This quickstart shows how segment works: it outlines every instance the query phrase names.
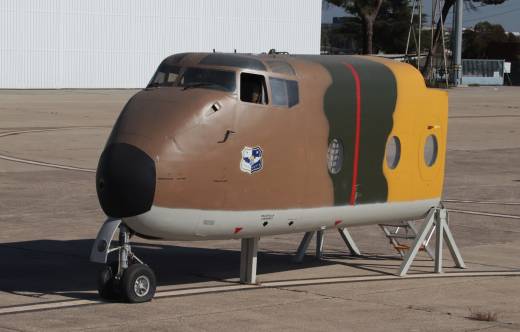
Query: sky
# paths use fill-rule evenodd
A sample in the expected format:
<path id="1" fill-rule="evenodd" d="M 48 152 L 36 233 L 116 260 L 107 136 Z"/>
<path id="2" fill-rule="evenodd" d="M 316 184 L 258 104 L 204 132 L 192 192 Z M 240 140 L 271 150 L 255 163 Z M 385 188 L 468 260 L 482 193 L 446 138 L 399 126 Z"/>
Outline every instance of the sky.
<path id="1" fill-rule="evenodd" d="M 481 21 L 489 21 L 489 22 L 502 25 L 506 31 L 515 32 L 520 32 L 520 0 L 507 0 L 504 4 L 494 6 L 492 5 L 481 7 L 476 10 L 465 9 L 464 12 L 463 19 L 464 27 L 471 27 Z M 322 22 L 326 23 L 332 21 L 332 17 L 345 15 L 344 11 L 340 8 L 330 5 L 328 8 L 324 7 L 322 11 Z M 432 9 L 432 0 L 423 0 L 424 10 L 426 14 L 430 17 Z M 450 14 L 446 20 L 448 25 L 451 25 L 452 19 Z M 430 23 L 431 18 L 427 19 Z"/>

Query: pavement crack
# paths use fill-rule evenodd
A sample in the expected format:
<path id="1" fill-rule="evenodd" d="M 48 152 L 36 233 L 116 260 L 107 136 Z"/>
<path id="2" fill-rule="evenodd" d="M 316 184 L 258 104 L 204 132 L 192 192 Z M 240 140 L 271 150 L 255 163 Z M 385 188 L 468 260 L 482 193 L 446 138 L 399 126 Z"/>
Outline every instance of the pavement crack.
<path id="1" fill-rule="evenodd" d="M 380 301 L 381 302 L 376 302 L 368 300 L 364 300 L 346 297 L 337 296 L 315 292 L 308 290 L 299 290 L 293 289 L 279 288 L 281 289 L 290 291 L 299 292 L 320 296 L 324 299 L 332 299 L 349 302 L 355 302 L 367 304 L 375 304 L 393 308 L 400 308 L 404 310 L 410 310 L 431 313 L 435 314 L 442 315 L 464 319 L 466 317 L 459 315 L 454 314 L 450 312 L 439 311 L 432 307 L 407 305 L 408 306 L 399 305 L 394 303 L 390 304 Z M 366 294 L 364 294 L 357 294 L 362 296 Z M 406 290 L 407 289 L 402 289 L 399 291 Z M 424 288 L 423 286 L 419 288 Z"/>
<path id="2" fill-rule="evenodd" d="M 467 332 L 482 331 L 492 329 L 494 329 L 498 327 L 512 330 L 513 331 L 518 331 L 520 326 L 519 324 L 510 323 L 506 322 L 502 322 L 498 321 L 500 322 L 493 322 L 495 323 L 487 326 L 476 328 L 465 329 L 464 331 Z M 484 323 L 491 323 L 489 322 L 481 322 Z M 468 319 L 470 318 L 466 317 L 464 317 Z"/>
<path id="3" fill-rule="evenodd" d="M 457 314 L 447 311 L 437 310 L 433 307 L 427 306 L 421 306 L 409 305 L 405 306 L 392 303 L 391 305 L 381 301 L 380 302 L 376 302 L 368 300 L 363 300 L 326 294 L 305 289 L 294 289 L 281 287 L 277 289 L 312 295 L 319 296 L 326 300 L 329 299 L 334 299 L 342 301 L 355 302 L 369 304 L 377 304 L 394 308 L 398 307 L 404 310 L 409 310 L 453 317 L 461 319 L 470 319 L 468 316 Z M 481 328 L 466 330 L 469 331 L 477 331 L 484 330 L 495 327 L 500 327 L 518 331 L 520 327 L 520 324 L 496 321 L 495 324 Z M 386 291 L 370 292 L 356 295 L 361 296 L 371 294 L 378 294 L 388 292 L 396 292 L 414 289 L 420 289 L 425 287 L 416 287 L 412 288 L 406 288 L 394 289 Z M 464 283 L 465 281 L 459 282 L 451 282 L 450 285 Z"/>

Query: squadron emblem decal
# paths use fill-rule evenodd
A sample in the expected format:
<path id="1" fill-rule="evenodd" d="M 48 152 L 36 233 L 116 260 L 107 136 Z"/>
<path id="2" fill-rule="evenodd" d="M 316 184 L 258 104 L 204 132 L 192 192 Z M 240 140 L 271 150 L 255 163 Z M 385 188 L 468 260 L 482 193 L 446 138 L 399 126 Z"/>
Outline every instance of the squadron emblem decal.
<path id="1" fill-rule="evenodd" d="M 240 170 L 246 173 L 252 174 L 263 169 L 263 162 L 262 158 L 263 156 L 263 152 L 261 148 L 257 146 L 258 147 L 249 147 L 245 146 L 241 151 L 242 157 L 240 164 Z"/>

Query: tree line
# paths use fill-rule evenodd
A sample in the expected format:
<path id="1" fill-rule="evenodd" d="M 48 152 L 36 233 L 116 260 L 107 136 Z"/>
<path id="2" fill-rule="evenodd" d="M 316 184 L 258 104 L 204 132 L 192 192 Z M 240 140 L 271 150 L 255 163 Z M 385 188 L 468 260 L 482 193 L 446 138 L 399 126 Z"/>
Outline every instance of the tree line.
<path id="1" fill-rule="evenodd" d="M 379 52 L 388 53 L 404 53 L 406 46 L 412 9 L 409 0 L 324 0 L 329 4 L 343 7 L 351 16 L 346 18 L 341 26 L 322 32 L 322 46 L 344 45 L 347 40 L 351 42 L 352 49 L 355 53 L 370 54 Z M 497 43 L 520 43 L 520 38 L 511 34 L 506 33 L 502 26 L 480 21 L 471 29 L 466 29 L 463 35 L 463 58 L 501 58 L 506 59 L 515 56 L 515 50 L 511 51 L 510 48 L 497 47 Z M 441 10 L 442 21 L 438 18 L 433 32 L 425 30 L 421 31 L 422 42 L 421 52 L 427 52 L 427 56 L 422 65 L 421 71 L 426 74 L 433 56 L 440 52 L 441 39 L 442 33 L 441 22 L 445 22 L 449 13 L 454 7 L 456 0 L 445 0 Z M 509 0 L 464 0 L 465 6 L 473 10 L 477 10 L 482 6 L 501 4 Z M 418 52 L 412 42 L 409 52 Z M 414 17 L 412 22 L 417 23 L 419 17 Z M 509 54 L 500 54 L 500 48 L 504 51 Z M 433 34 L 433 44 L 431 42 Z"/>

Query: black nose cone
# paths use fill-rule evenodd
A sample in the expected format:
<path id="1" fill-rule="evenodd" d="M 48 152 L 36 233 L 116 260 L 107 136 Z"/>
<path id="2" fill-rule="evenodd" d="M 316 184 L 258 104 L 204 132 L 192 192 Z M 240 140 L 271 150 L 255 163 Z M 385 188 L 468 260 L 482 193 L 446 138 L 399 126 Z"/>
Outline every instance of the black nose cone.
<path id="1" fill-rule="evenodd" d="M 96 177 L 96 184 L 98 197 L 103 210 L 108 216 L 116 218 L 128 217 L 138 215 L 150 210 L 152 205 L 155 191 L 156 174 L 154 161 L 145 152 L 134 146 L 123 143 L 115 143 L 107 146 L 103 152 L 99 161 Z"/>

